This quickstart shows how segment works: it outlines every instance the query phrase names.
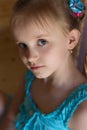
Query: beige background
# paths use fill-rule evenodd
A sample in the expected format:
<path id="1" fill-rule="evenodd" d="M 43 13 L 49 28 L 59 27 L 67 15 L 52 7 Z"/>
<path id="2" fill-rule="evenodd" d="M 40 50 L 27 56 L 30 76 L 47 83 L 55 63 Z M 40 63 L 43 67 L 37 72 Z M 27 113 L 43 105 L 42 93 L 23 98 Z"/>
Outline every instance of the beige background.
<path id="1" fill-rule="evenodd" d="M 17 88 L 19 85 L 21 77 L 21 74 L 22 76 L 25 70 L 25 68 L 18 55 L 18 53 L 15 45 L 11 37 L 9 26 L 10 19 L 13 5 L 15 1 L 16 0 L 0 0 L 0 89 L 7 93 L 15 93 Z M 79 57 L 79 65 L 81 68 L 81 63 L 83 60 L 84 54 L 86 52 L 87 52 L 87 33 L 86 35 L 87 31 L 87 18 L 86 20 L 84 30 L 83 42 L 82 43 L 85 43 L 83 44 L 82 44 L 82 48 L 84 48 L 81 51 L 82 56 Z M 83 45 L 85 44 L 85 47 L 83 47 Z M 83 54 L 83 50 L 84 50 L 84 52 Z M 85 51 L 84 49 L 85 48 Z"/>

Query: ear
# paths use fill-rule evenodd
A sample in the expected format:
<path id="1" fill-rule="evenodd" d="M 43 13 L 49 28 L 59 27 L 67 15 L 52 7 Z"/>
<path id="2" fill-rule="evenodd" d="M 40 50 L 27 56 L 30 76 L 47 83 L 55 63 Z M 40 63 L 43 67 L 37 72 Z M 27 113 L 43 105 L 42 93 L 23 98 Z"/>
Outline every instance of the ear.
<path id="1" fill-rule="evenodd" d="M 74 29 L 69 32 L 69 36 L 68 49 L 70 50 L 74 49 L 77 44 L 78 44 L 80 36 L 80 31 L 76 29 Z"/>

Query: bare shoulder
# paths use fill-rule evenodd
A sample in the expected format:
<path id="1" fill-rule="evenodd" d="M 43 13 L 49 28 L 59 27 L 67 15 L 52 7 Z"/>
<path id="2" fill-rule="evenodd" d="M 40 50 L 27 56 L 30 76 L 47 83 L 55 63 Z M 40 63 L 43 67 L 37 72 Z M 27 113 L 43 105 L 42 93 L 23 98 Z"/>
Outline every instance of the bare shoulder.
<path id="1" fill-rule="evenodd" d="M 87 101 L 84 101 L 84 102 L 80 104 L 78 108 L 71 119 L 69 123 L 70 130 L 87 130 Z"/>

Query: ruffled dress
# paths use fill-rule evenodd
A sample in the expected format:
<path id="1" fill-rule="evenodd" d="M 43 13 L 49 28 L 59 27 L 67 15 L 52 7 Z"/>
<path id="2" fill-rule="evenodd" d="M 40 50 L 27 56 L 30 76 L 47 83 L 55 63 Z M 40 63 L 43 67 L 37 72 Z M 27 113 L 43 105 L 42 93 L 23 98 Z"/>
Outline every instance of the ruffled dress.
<path id="1" fill-rule="evenodd" d="M 69 126 L 68 128 L 68 123 L 73 115 L 77 108 L 83 101 L 87 100 L 87 84 L 85 84 L 81 85 L 72 92 L 62 103 L 56 110 L 51 113 L 47 114 L 44 113 L 40 111 L 32 99 L 30 91 L 32 84 L 33 81 L 35 77 L 34 76 L 32 73 L 33 72 L 28 71 L 26 75 L 26 95 L 23 103 L 20 107 L 20 112 L 17 116 L 16 123 L 16 130 L 70 130 Z"/>

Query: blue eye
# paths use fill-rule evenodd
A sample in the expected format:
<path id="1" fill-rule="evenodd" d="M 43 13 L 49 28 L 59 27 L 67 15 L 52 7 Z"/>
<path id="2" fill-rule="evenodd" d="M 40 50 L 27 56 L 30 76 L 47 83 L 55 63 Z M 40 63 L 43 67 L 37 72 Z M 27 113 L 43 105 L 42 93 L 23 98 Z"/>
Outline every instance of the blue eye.
<path id="1" fill-rule="evenodd" d="M 27 45 L 24 43 L 20 43 L 18 44 L 19 48 L 23 49 L 27 49 Z"/>
<path id="2" fill-rule="evenodd" d="M 47 41 L 43 39 L 39 39 L 38 44 L 39 46 L 43 46 L 48 43 L 47 42 Z"/>

